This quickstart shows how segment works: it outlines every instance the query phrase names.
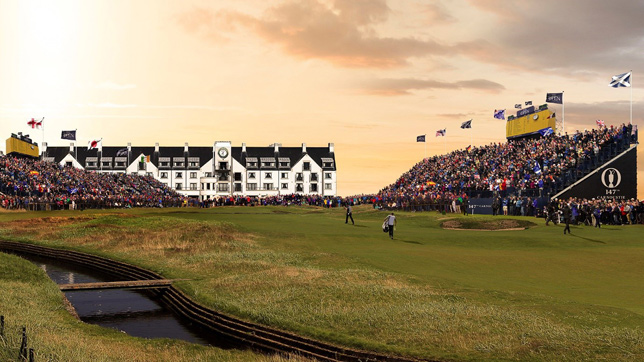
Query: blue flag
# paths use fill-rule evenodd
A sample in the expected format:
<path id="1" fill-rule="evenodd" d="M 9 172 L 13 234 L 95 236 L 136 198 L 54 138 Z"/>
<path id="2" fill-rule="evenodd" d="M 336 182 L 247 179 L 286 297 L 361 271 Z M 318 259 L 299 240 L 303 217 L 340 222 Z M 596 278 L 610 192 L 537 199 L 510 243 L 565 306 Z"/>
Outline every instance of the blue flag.
<path id="1" fill-rule="evenodd" d="M 546 101 L 547 103 L 551 103 L 562 104 L 563 102 L 563 92 L 561 93 L 547 93 L 546 97 Z"/>
<path id="2" fill-rule="evenodd" d="M 535 162 L 535 165 L 533 169 L 534 173 L 539 174 L 541 174 L 541 170 L 540 166 L 538 162 Z"/>
<path id="3" fill-rule="evenodd" d="M 545 137 L 554 133 L 554 131 L 551 127 L 547 127 L 547 128 L 542 129 L 538 131 L 543 137 Z"/>
<path id="4" fill-rule="evenodd" d="M 419 135 L 421 136 L 417 136 L 417 142 L 425 142 L 425 139 L 426 135 Z"/>
<path id="5" fill-rule="evenodd" d="M 631 85 L 630 80 L 631 76 L 631 72 L 620 74 L 612 77 L 612 81 L 609 84 L 609 86 L 614 88 L 623 87 L 630 87 Z"/>
<path id="6" fill-rule="evenodd" d="M 494 113 L 494 118 L 499 119 L 505 120 L 505 109 L 501 110 L 495 110 Z"/>

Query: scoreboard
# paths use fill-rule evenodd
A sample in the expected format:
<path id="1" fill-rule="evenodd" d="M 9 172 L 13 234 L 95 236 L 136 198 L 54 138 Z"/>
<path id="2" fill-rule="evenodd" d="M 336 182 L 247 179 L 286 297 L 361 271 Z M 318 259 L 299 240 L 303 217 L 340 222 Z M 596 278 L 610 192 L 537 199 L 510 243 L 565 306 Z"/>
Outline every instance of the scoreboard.
<path id="1" fill-rule="evenodd" d="M 18 135 L 12 134 L 11 137 L 6 140 L 6 151 L 7 155 L 30 156 L 28 157 L 39 158 L 39 151 L 38 144 L 32 141 L 28 136 Z"/>
<path id="2" fill-rule="evenodd" d="M 506 138 L 513 138 L 535 134 L 540 130 L 550 127 L 555 132 L 556 119 L 555 114 L 548 109 L 546 105 L 542 105 L 537 110 L 532 106 L 518 111 L 516 116 L 509 116 L 506 123 Z"/>

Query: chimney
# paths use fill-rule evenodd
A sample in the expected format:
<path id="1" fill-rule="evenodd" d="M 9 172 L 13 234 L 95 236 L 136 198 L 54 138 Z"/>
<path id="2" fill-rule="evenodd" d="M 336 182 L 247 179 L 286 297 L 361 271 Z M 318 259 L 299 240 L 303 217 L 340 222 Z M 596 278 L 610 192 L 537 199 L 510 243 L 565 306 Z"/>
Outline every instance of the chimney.
<path id="1" fill-rule="evenodd" d="M 184 146 L 184 153 L 188 153 L 188 151 L 189 145 L 187 141 Z"/>
<path id="2" fill-rule="evenodd" d="M 74 149 L 75 147 L 73 142 L 71 143 L 70 144 L 69 151 L 70 153 L 74 153 Z"/>
<path id="3" fill-rule="evenodd" d="M 247 152 L 246 149 L 246 143 L 242 143 L 242 153 L 246 153 Z"/>
<path id="4" fill-rule="evenodd" d="M 159 143 L 157 143 L 159 142 L 155 143 L 155 150 L 154 152 L 158 153 L 159 151 Z"/>
<path id="5" fill-rule="evenodd" d="M 302 153 L 307 153 L 306 144 L 307 143 L 302 143 Z"/>
<path id="6" fill-rule="evenodd" d="M 329 153 L 334 153 L 334 143 L 329 143 L 328 145 L 329 149 Z"/>
<path id="7" fill-rule="evenodd" d="M 127 146 L 128 153 L 131 152 L 131 142 L 129 142 L 128 141 Z"/>
<path id="8" fill-rule="evenodd" d="M 274 153 L 279 153 L 279 148 L 281 144 L 277 143 L 274 143 Z"/>

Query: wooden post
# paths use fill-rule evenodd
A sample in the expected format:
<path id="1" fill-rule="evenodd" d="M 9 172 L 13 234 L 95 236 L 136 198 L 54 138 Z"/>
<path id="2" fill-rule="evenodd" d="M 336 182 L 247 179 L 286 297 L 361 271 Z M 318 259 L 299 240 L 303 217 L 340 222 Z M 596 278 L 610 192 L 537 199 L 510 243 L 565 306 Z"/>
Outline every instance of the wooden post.
<path id="1" fill-rule="evenodd" d="M 5 324 L 4 315 L 3 315 L 1 316 L 0 317 L 0 337 L 4 337 L 4 330 Z"/>
<path id="2" fill-rule="evenodd" d="M 22 340 L 19 355 L 19 359 L 22 361 L 26 361 L 28 357 L 27 352 L 28 354 L 27 347 L 27 342 L 26 327 L 22 327 Z"/>
<path id="3" fill-rule="evenodd" d="M 34 350 L 33 348 L 29 348 L 29 362 L 34 362 L 35 360 L 35 355 Z"/>

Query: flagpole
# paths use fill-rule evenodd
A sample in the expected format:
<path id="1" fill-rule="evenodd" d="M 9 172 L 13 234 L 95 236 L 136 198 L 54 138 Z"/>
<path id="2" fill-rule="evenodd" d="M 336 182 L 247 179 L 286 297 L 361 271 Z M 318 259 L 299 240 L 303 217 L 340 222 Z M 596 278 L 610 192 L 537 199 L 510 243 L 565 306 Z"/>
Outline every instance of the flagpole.
<path id="1" fill-rule="evenodd" d="M 427 157 L 426 154 L 428 153 L 426 152 L 427 146 L 427 141 L 426 143 L 427 134 L 425 134 L 425 138 L 424 147 L 425 151 L 424 152 L 424 159 L 428 158 Z"/>
<path id="2" fill-rule="evenodd" d="M 631 69 L 630 86 L 630 91 L 631 89 L 630 96 L 630 119 L 629 124 L 632 125 L 632 121 L 633 115 L 632 117 L 633 107 L 633 84 L 632 80 L 633 78 L 632 71 Z"/>
<path id="3" fill-rule="evenodd" d="M 562 130 L 565 135 L 565 108 L 564 91 L 562 91 L 562 126 L 563 130 Z"/>

